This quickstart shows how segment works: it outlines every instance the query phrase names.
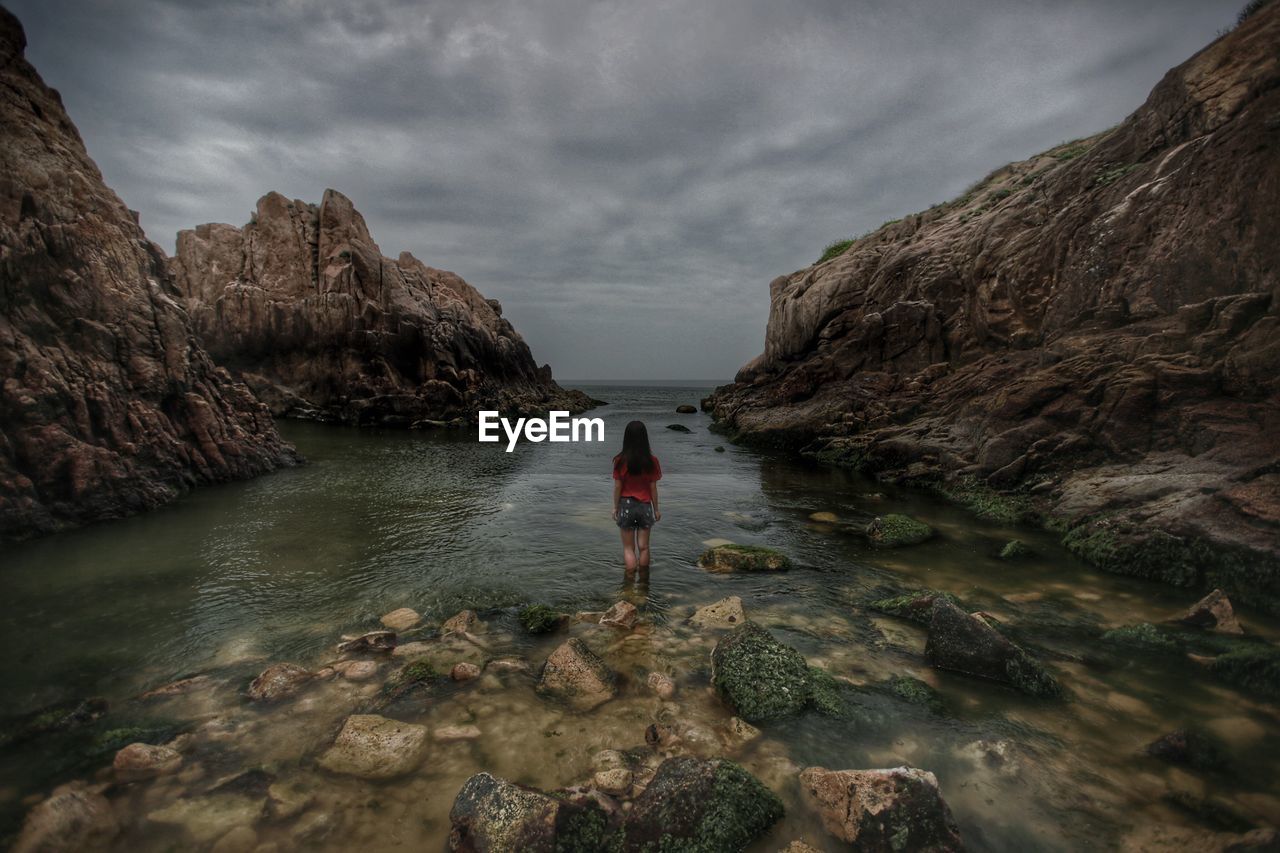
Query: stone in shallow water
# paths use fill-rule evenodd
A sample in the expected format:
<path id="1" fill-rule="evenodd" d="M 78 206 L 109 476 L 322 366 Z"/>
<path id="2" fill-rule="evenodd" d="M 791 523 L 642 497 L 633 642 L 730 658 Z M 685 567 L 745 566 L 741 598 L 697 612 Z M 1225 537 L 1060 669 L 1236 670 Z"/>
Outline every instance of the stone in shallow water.
<path id="1" fill-rule="evenodd" d="M 1219 589 L 1215 589 L 1190 608 L 1179 621 L 1183 624 L 1228 634 L 1243 634 L 1244 632 L 1236 617 L 1230 599 Z"/>
<path id="2" fill-rule="evenodd" d="M 379 622 L 392 631 L 403 632 L 408 630 L 419 624 L 421 620 L 421 615 L 409 607 L 402 607 L 382 616 Z"/>
<path id="3" fill-rule="evenodd" d="M 139 698 L 143 700 L 159 699 L 182 695 L 213 687 L 215 683 L 208 675 L 198 675 L 192 677 L 181 679 L 143 693 Z"/>
<path id="4" fill-rule="evenodd" d="M 803 656 L 793 648 L 778 641 L 765 629 L 748 621 L 720 640 L 712 653 L 712 683 L 719 694 L 743 719 L 753 723 L 769 721 L 797 714 L 809 704 L 812 690 L 810 670 Z"/>
<path id="5" fill-rule="evenodd" d="M 638 613 L 637 608 L 631 603 L 624 601 L 618 601 L 609 608 L 600 618 L 598 624 L 606 626 L 627 629 L 633 627 L 637 619 Z"/>
<path id="6" fill-rule="evenodd" d="M 236 794 L 218 794 L 208 796 L 180 799 L 166 807 L 148 814 L 147 819 L 152 822 L 181 827 L 193 842 L 207 844 L 221 837 L 236 827 L 252 825 L 262 814 L 263 802 Z"/>
<path id="7" fill-rule="evenodd" d="M 835 513 L 827 511 L 820 511 L 809 514 L 809 520 L 819 523 L 833 524 L 838 523 L 839 518 Z"/>
<path id="8" fill-rule="evenodd" d="M 676 407 L 675 412 L 682 414 L 692 414 L 697 412 L 697 410 L 694 406 L 687 404 L 683 404 Z"/>
<path id="9" fill-rule="evenodd" d="M 963 847 L 958 829 L 949 809 L 939 792 L 936 777 L 927 771 L 906 767 L 889 769 L 836 771 L 811 766 L 800 773 L 802 795 L 808 806 L 816 812 L 828 834 L 860 850 L 890 851 L 905 850 L 960 851 Z"/>
<path id="10" fill-rule="evenodd" d="M 690 625 L 700 628 L 734 628 L 746 621 L 746 615 L 740 596 L 730 596 L 708 605 L 698 608 L 688 621 Z"/>
<path id="11" fill-rule="evenodd" d="M 480 666 L 476 664 L 467 662 L 463 662 L 454 665 L 451 669 L 450 676 L 453 681 L 459 682 L 472 680 L 479 677 L 482 671 Z"/>
<path id="12" fill-rule="evenodd" d="M 483 629 L 484 625 L 473 610 L 463 610 L 446 620 L 441 627 L 441 634 L 449 634 L 453 633 L 460 634 L 474 633 Z"/>
<path id="13" fill-rule="evenodd" d="M 333 668 L 343 678 L 350 681 L 366 681 L 377 675 L 379 668 L 377 662 L 366 660 L 357 660 L 355 661 L 341 661 L 335 664 Z"/>
<path id="14" fill-rule="evenodd" d="M 120 828 L 109 802 L 100 792 L 78 781 L 56 788 L 49 796 L 31 808 L 24 821 L 21 832 L 12 849 L 14 853 L 45 853 L 49 851 L 103 850 L 118 833 Z"/>
<path id="15" fill-rule="evenodd" d="M 393 631 L 380 630 L 368 632 L 358 637 L 346 638 L 338 645 L 337 650 L 340 654 L 368 652 L 388 653 L 393 651 L 397 644 L 397 634 Z"/>
<path id="16" fill-rule="evenodd" d="M 292 663 L 279 663 L 266 668 L 250 685 L 246 694 L 253 701 L 270 703 L 282 700 L 296 694 L 313 679 L 313 674 L 302 667 Z"/>
<path id="17" fill-rule="evenodd" d="M 431 653 L 433 646 L 431 643 L 423 641 L 417 641 L 402 645 L 397 647 L 392 654 L 393 658 L 404 659 L 410 659 L 425 656 Z"/>
<path id="18" fill-rule="evenodd" d="M 560 646 L 549 656 L 544 667 L 538 688 L 541 692 L 561 698 L 579 710 L 591 709 L 611 699 L 617 693 L 616 676 L 579 638 L 573 638 Z"/>
<path id="19" fill-rule="evenodd" d="M 501 853 L 506 850 L 533 853 L 555 853 L 559 851 L 599 850 L 607 829 L 605 814 L 595 805 L 575 803 L 482 772 L 471 777 L 458 792 L 450 812 L 449 850 L 470 853 Z"/>
<path id="20" fill-rule="evenodd" d="M 676 685 L 673 679 L 669 675 L 655 671 L 650 672 L 646 680 L 647 686 L 657 694 L 661 699 L 669 699 L 674 696 L 676 689 Z"/>
<path id="21" fill-rule="evenodd" d="M 118 751 L 113 760 L 113 769 L 118 780 L 122 782 L 134 782 L 176 772 L 183 763 L 183 756 L 171 747 L 137 743 L 133 743 Z"/>
<path id="22" fill-rule="evenodd" d="M 885 547 L 900 547 L 920 544 L 935 535 L 933 529 L 926 524 L 908 516 L 897 514 L 889 514 L 876 518 L 867 526 L 866 535 L 874 544 Z"/>
<path id="23" fill-rule="evenodd" d="M 734 572 L 779 571 L 791 568 L 791 562 L 788 557 L 777 550 L 761 546 L 726 544 L 713 547 L 704 552 L 699 559 L 698 564 L 701 568 L 714 572 Z"/>
<path id="24" fill-rule="evenodd" d="M 417 767 L 424 755 L 427 735 L 427 727 L 393 720 L 376 715 L 350 715 L 333 744 L 319 759 L 319 765 L 328 770 L 365 779 L 388 779 L 408 773 Z"/>
<path id="25" fill-rule="evenodd" d="M 1041 664 L 983 620 L 965 612 L 949 600 L 940 597 L 934 600 L 925 654 L 926 659 L 936 667 L 1009 684 L 1030 695 L 1042 697 L 1058 697 L 1063 689 Z"/>

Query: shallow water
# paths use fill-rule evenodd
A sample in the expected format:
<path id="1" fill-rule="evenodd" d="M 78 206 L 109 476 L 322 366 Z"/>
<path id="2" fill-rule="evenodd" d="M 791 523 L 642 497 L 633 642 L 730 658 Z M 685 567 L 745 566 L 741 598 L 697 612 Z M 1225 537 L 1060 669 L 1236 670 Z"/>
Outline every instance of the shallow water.
<path id="1" fill-rule="evenodd" d="M 795 773 L 801 767 L 862 768 L 910 764 L 934 771 L 971 850 L 1057 850 L 1156 842 L 1189 844 L 1206 820 L 1168 803 L 1170 793 L 1213 798 L 1252 825 L 1280 824 L 1280 710 L 1220 683 L 1191 660 L 1110 653 L 1095 638 L 1109 626 L 1165 619 L 1188 607 L 1193 597 L 1168 587 L 1097 573 L 1061 549 L 1050 534 L 983 521 L 928 494 L 895 489 L 846 472 L 735 448 L 708 431 L 708 416 L 673 414 L 709 388 L 588 387 L 611 404 L 592 413 L 606 419 L 606 444 L 523 444 L 510 455 L 465 433 L 417 433 L 281 424 L 311 464 L 251 481 L 198 491 L 167 509 L 9 549 L 3 554 L 3 696 L 0 714 L 15 715 L 86 696 L 106 696 L 113 710 L 89 729 L 46 736 L 3 751 L 0 796 L 8 834 L 32 797 L 69 778 L 94 778 L 112 757 L 92 745 L 105 730 L 137 725 L 194 730 L 182 775 L 114 789 L 108 794 L 125 828 L 117 849 L 164 850 L 190 843 L 180 828 L 146 818 L 177 803 L 204 808 L 217 781 L 251 767 L 308 792 L 311 803 L 298 817 L 257 821 L 258 840 L 317 849 L 442 849 L 453 795 L 479 769 L 547 788 L 584 783 L 598 750 L 644 748 L 644 729 L 655 720 L 679 720 L 693 751 L 738 759 L 783 798 L 789 814 L 755 850 L 773 850 L 800 836 L 821 847 L 825 837 L 797 800 Z M 238 694 L 265 664 L 288 659 L 315 668 L 331 660 L 339 635 L 376 628 L 379 615 L 403 605 L 417 609 L 431 627 L 466 606 L 481 611 L 485 647 L 439 642 L 431 655 L 438 664 L 519 655 L 536 668 L 569 633 L 580 635 L 625 677 L 621 695 L 593 712 L 577 714 L 535 695 L 530 674 L 488 672 L 476 682 L 435 687 L 387 713 L 429 726 L 476 725 L 480 740 L 435 744 L 417 772 L 389 783 L 367 783 L 326 773 L 314 765 L 346 714 L 368 702 L 397 660 L 370 683 L 319 683 L 294 701 L 268 709 L 246 706 Z M 682 624 L 694 606 L 740 595 L 749 614 L 841 680 L 863 686 L 908 673 L 937 687 L 948 707 L 936 714 L 868 688 L 854 691 L 858 708 L 851 720 L 810 716 L 765 726 L 762 738 L 738 745 L 722 734 L 730 715 L 708 688 L 708 654 L 716 639 Z M 1038 702 L 994 685 L 931 670 L 922 662 L 923 630 L 859 606 L 879 587 L 942 588 L 1000 619 L 1040 655 L 1073 695 L 1066 702 Z M 616 533 L 609 516 L 609 461 L 626 420 L 645 419 L 665 472 L 650 584 L 624 585 Z M 630 634 L 584 624 L 542 639 L 526 636 L 514 618 L 519 605 L 539 601 L 567 611 L 603 609 L 622 596 L 641 605 L 644 622 Z M 1139 754 L 1152 738 L 1193 723 L 1212 731 L 1231 752 L 1228 773 L 1175 769 Z M 780 547 L 799 565 L 784 575 L 711 575 L 693 564 L 706 542 L 718 539 Z M 854 531 L 866 518 L 903 511 L 934 525 L 940 536 L 912 549 L 876 550 Z M 178 677 L 211 672 L 211 687 L 174 699 L 143 703 L 132 697 Z M 644 685 L 644 675 L 655 668 L 670 672 L 679 684 L 675 700 L 663 704 Z M 1036 548 L 1036 558 L 1008 563 L 993 556 L 1014 535 Z M 1274 638 L 1276 621 L 1242 610 L 1247 630 Z M 836 525 L 809 521 L 818 510 L 837 514 Z M 685 423 L 692 435 L 665 430 L 668 423 Z"/>

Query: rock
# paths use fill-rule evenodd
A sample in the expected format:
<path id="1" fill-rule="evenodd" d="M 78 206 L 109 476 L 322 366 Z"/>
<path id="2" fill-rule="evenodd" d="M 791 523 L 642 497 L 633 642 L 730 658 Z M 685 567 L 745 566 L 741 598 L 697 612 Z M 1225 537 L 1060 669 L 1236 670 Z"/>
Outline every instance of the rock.
<path id="1" fill-rule="evenodd" d="M 739 744 L 749 742 L 761 736 L 762 731 L 736 716 L 731 718 L 726 725 L 726 732 L 730 741 Z"/>
<path id="2" fill-rule="evenodd" d="M 1035 551 L 1019 539 L 1012 539 L 1004 545 L 999 553 L 1000 558 L 1006 560 L 1014 560 L 1027 558 L 1035 555 Z"/>
<path id="3" fill-rule="evenodd" d="M 984 621 L 966 613 L 949 600 L 940 597 L 934 601 L 925 654 L 930 664 L 936 667 L 1009 684 L 1030 695 L 1041 697 L 1056 697 L 1062 694 L 1061 687 L 1042 665 Z"/>
<path id="4" fill-rule="evenodd" d="M 164 808 L 147 813 L 147 821 L 180 827 L 195 844 L 208 844 L 240 826 L 250 826 L 258 820 L 263 810 L 263 802 L 237 794 L 217 794 L 213 795 L 179 799 Z"/>
<path id="5" fill-rule="evenodd" d="M 532 634 L 542 634 L 551 632 L 562 626 L 568 618 L 563 614 L 559 613 L 544 605 L 537 604 L 524 607 L 519 614 L 519 621 L 526 631 Z"/>
<path id="6" fill-rule="evenodd" d="M 1280 310 L 1272 271 L 1280 267 L 1280 242 L 1251 224 L 1280 221 L 1280 160 L 1273 151 L 1280 73 L 1272 47 L 1280 38 L 1280 9 L 1270 3 L 1168 74 L 1128 119 L 1112 128 L 998 169 L 960 198 L 886 225 L 830 258 L 772 281 L 764 351 L 708 400 L 718 428 L 746 442 L 804 446 L 806 454 L 892 482 L 945 483 L 968 480 L 962 502 L 1000 521 L 1035 516 L 1074 521 L 1066 543 L 1101 569 L 1198 588 L 1207 582 L 1274 614 L 1280 608 L 1280 502 L 1280 429 L 1280 351 L 1274 344 Z M 983 495 L 1007 499 L 998 510 Z M 1242 273 L 1239 258 L 1254 259 Z"/>
<path id="7" fill-rule="evenodd" d="M 463 634 L 474 633 L 483 629 L 483 624 L 473 610 L 463 610 L 446 620 L 441 627 L 441 634 Z"/>
<path id="8" fill-rule="evenodd" d="M 671 431 L 688 434 L 692 432 L 689 428 L 681 424 L 669 424 L 666 428 Z"/>
<path id="9" fill-rule="evenodd" d="M 24 716 L 17 721 L 9 724 L 0 733 L 0 746 L 7 746 L 24 742 L 53 732 L 64 731 L 91 724 L 103 716 L 110 709 L 107 700 L 99 697 L 54 705 Z"/>
<path id="10" fill-rule="evenodd" d="M 298 781 L 278 782 L 269 785 L 267 792 L 269 813 L 275 819 L 281 821 L 290 819 L 300 814 L 314 802 L 315 796 L 313 788 Z"/>
<path id="11" fill-rule="evenodd" d="M 683 404 L 676 407 L 675 412 L 682 414 L 694 414 L 698 411 L 694 406 L 687 404 Z"/>
<path id="12" fill-rule="evenodd" d="M 624 768 L 613 768 L 595 772 L 592 778 L 592 785 L 597 789 L 612 796 L 624 796 L 631 790 L 634 776 L 631 770 Z"/>
<path id="13" fill-rule="evenodd" d="M 791 568 L 791 562 L 787 556 L 776 550 L 760 546 L 727 544 L 711 547 L 700 556 L 698 564 L 701 568 L 715 572 L 779 571 Z"/>
<path id="14" fill-rule="evenodd" d="M 708 605 L 698 608 L 688 620 L 690 625 L 701 629 L 724 628 L 733 628 L 746 622 L 746 617 L 741 598 L 737 596 L 730 596 Z"/>
<path id="15" fill-rule="evenodd" d="M 818 849 L 801 840 L 793 840 L 779 852 L 782 853 L 822 853 Z"/>
<path id="16" fill-rule="evenodd" d="M 924 707 L 937 714 L 945 710 L 945 703 L 941 695 L 932 687 L 919 679 L 908 676 L 896 676 L 888 681 L 887 688 L 890 693 L 907 702 Z"/>
<path id="17" fill-rule="evenodd" d="M 964 849 L 957 826 L 946 803 L 941 797 L 934 774 L 914 768 L 900 767 L 891 769 L 834 771 L 819 767 L 809 767 L 799 775 L 803 799 L 817 814 L 828 834 L 858 850 L 877 851 L 917 850 L 959 851 Z"/>
<path id="18" fill-rule="evenodd" d="M 343 679 L 351 681 L 363 681 L 371 679 L 378 674 L 379 667 L 378 662 L 366 660 L 354 660 L 350 661 L 338 661 L 333 668 Z"/>
<path id="19" fill-rule="evenodd" d="M 866 532 L 869 539 L 877 545 L 885 547 L 901 547 L 919 544 L 934 536 L 933 528 L 908 516 L 897 514 L 888 514 L 875 518 L 868 526 Z"/>
<path id="20" fill-rule="evenodd" d="M 809 667 L 799 652 L 775 639 L 768 631 L 752 622 L 747 622 L 719 640 L 712 653 L 712 683 L 719 694 L 741 718 L 752 723 L 766 722 L 797 714 L 811 702 L 811 679 Z"/>
<path id="21" fill-rule="evenodd" d="M 427 731 L 425 726 L 405 723 L 376 715 L 351 715 L 346 720 L 332 746 L 319 758 L 318 765 L 327 770 L 364 779 L 388 779 L 403 775 L 416 769 L 425 754 Z"/>
<path id="22" fill-rule="evenodd" d="M 669 675 L 655 671 L 650 672 L 646 680 L 647 686 L 658 695 L 660 699 L 668 700 L 672 698 L 676 691 L 676 685 L 673 679 Z"/>
<path id="23" fill-rule="evenodd" d="M 138 698 L 144 701 L 167 698 L 184 695 L 213 687 L 215 683 L 213 679 L 206 675 L 198 675 L 171 682 L 141 694 Z"/>
<path id="24" fill-rule="evenodd" d="M 725 453 L 725 449 L 722 445 L 718 445 L 713 448 L 714 452 L 721 453 Z"/>
<path id="25" fill-rule="evenodd" d="M 381 624 L 391 631 L 403 633 L 418 625 L 421 621 L 421 615 L 409 607 L 402 607 L 383 615 L 380 620 Z"/>
<path id="26" fill-rule="evenodd" d="M 381 692 L 386 704 L 390 704 L 418 690 L 437 682 L 441 678 L 428 660 L 418 659 L 406 664 L 394 673 L 384 684 Z"/>
<path id="27" fill-rule="evenodd" d="M 277 702 L 295 695 L 313 679 L 313 673 L 293 663 L 277 663 L 263 671 L 249 686 L 247 692 L 248 698 L 253 701 L 266 703 Z"/>
<path id="28" fill-rule="evenodd" d="M 632 604 L 626 601 L 618 601 L 609 608 L 600 619 L 598 624 L 605 626 L 630 630 L 634 625 L 638 616 L 637 608 Z"/>
<path id="29" fill-rule="evenodd" d="M 245 386 L 215 364 L 195 334 L 191 320 L 174 298 L 163 252 L 149 240 L 128 208 L 104 182 L 55 90 L 50 89 L 24 57 L 26 38 L 18 19 L 7 11 L 0 12 L 0 79 L 7 96 L 0 105 L 0 253 L 5 294 L 0 329 L 0 541 L 23 539 L 94 521 L 125 516 L 166 504 L 195 486 L 251 477 L 297 461 L 296 453 L 280 437 L 266 409 Z"/>
<path id="30" fill-rule="evenodd" d="M 479 677 L 482 671 L 480 666 L 473 663 L 462 662 L 454 665 L 451 670 L 450 675 L 451 679 L 458 682 L 471 680 Z"/>
<path id="31" fill-rule="evenodd" d="M 458 275 L 429 267 L 407 252 L 395 259 L 384 257 L 350 198 L 329 188 L 317 206 L 271 192 L 259 199 L 252 221 L 240 228 L 217 223 L 179 232 L 169 271 L 199 335 L 219 363 L 232 365 L 276 416 L 389 427 L 431 427 L 474 422 L 479 409 L 533 415 L 552 409 L 580 412 L 595 405 L 583 392 L 565 390 L 554 382 L 549 366 L 538 367 L 526 343 L 502 315 L 499 303 L 486 299 Z"/>
<path id="32" fill-rule="evenodd" d="M 958 600 L 953 594 L 932 590 L 920 590 L 893 597 L 872 601 L 867 605 L 869 609 L 922 624 L 928 625 L 932 618 L 933 606 L 936 599 L 943 598 L 958 604 Z"/>
<path id="33" fill-rule="evenodd" d="M 169 774 L 177 771 L 183 763 L 183 756 L 171 747 L 139 743 L 133 743 L 118 751 L 113 760 L 113 767 L 117 780 L 121 782 L 134 782 Z"/>
<path id="34" fill-rule="evenodd" d="M 1244 632 L 1236 617 L 1230 599 L 1219 589 L 1215 589 L 1190 608 L 1180 620 L 1181 624 L 1227 634 L 1243 634 Z"/>
<path id="35" fill-rule="evenodd" d="M 538 687 L 539 692 L 563 699 L 578 710 L 589 710 L 611 699 L 617 692 L 616 677 L 601 660 L 579 638 L 573 638 L 561 645 L 549 656 L 543 669 Z"/>
<path id="36" fill-rule="evenodd" d="M 48 853 L 52 851 L 104 850 L 120 831 L 120 826 L 107 799 L 98 791 L 77 781 L 54 789 L 50 795 L 32 807 L 25 817 L 21 830 L 12 848 L 13 853 Z"/>
<path id="37" fill-rule="evenodd" d="M 433 738 L 439 742 L 450 742 L 476 740 L 482 736 L 482 732 L 476 725 L 461 725 L 459 726 L 448 726 L 438 727 L 432 731 Z"/>
<path id="38" fill-rule="evenodd" d="M 1224 765 L 1224 750 L 1211 736 L 1197 730 L 1180 729 L 1166 734 L 1149 743 L 1144 751 L 1149 755 L 1171 763 L 1187 765 L 1199 770 L 1214 770 Z"/>
<path id="39" fill-rule="evenodd" d="M 498 778 L 483 772 L 469 778 L 457 795 L 450 811 L 449 850 L 461 853 L 504 853 L 509 850 L 536 853 L 601 849 L 606 823 L 605 814 L 593 803 L 576 803 Z"/>
<path id="40" fill-rule="evenodd" d="M 741 851 L 766 833 L 783 815 L 783 806 L 777 797 L 754 777 L 735 763 L 719 758 L 705 760 L 692 757 L 676 757 L 664 761 L 624 818 L 614 849 L 627 853 L 649 850 Z"/>
<path id="41" fill-rule="evenodd" d="M 1234 685 L 1264 697 L 1273 698 L 1280 697 L 1280 649 L 1268 646 L 1259 646 L 1239 649 L 1217 656 L 1209 665 L 1210 671 L 1216 676 Z"/>
<path id="42" fill-rule="evenodd" d="M 337 822 L 332 812 L 326 811 L 311 811 L 299 818 L 290 831 L 290 838 L 296 843 L 305 847 L 318 844 L 328 837 L 333 830 Z"/>
<path id="43" fill-rule="evenodd" d="M 225 834 L 210 848 L 210 853 L 251 853 L 256 849 L 258 842 L 257 833 L 249 826 L 238 826 Z"/>
<path id="44" fill-rule="evenodd" d="M 430 654 L 434 647 L 431 643 L 423 641 L 417 641 L 401 645 L 397 645 L 392 654 L 393 659 L 403 659 L 410 660 Z"/>
<path id="45" fill-rule="evenodd" d="M 839 522 L 839 518 L 835 513 L 827 511 L 820 511 L 809 514 L 809 520 L 817 523 L 830 524 L 835 524 Z"/>
<path id="46" fill-rule="evenodd" d="M 358 637 L 345 638 L 337 647 L 338 654 L 367 653 L 388 653 L 393 652 L 397 644 L 397 634 L 393 631 L 379 630 L 368 632 Z"/>
<path id="47" fill-rule="evenodd" d="M 1177 639 L 1154 625 L 1147 623 L 1121 626 L 1104 632 L 1101 637 L 1103 641 L 1111 644 L 1150 651 L 1175 654 L 1181 651 L 1181 645 Z"/>

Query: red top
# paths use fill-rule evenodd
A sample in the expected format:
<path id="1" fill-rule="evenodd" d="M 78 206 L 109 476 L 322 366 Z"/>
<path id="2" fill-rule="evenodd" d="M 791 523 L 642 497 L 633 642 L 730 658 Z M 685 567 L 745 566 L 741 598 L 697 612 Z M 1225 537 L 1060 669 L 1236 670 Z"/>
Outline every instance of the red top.
<path id="1" fill-rule="evenodd" d="M 616 456 L 613 478 L 622 482 L 621 497 L 630 497 L 643 502 L 651 502 L 651 484 L 661 479 L 662 473 L 658 458 L 651 456 L 653 467 L 645 474 L 633 475 L 627 472 L 625 463 L 619 463 Z"/>

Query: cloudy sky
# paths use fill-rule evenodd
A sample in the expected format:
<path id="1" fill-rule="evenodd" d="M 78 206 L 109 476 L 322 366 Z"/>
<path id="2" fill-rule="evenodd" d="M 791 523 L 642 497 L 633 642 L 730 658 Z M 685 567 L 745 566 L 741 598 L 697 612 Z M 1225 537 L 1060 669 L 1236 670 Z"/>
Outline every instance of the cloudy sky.
<path id="1" fill-rule="evenodd" d="M 244 224 L 257 198 L 269 189 L 314 202 L 328 186 L 348 194 L 364 214 L 385 255 L 409 250 L 430 265 L 453 270 L 505 306 L 507 315 L 559 378 L 727 378 L 762 349 L 770 279 L 812 263 L 827 243 L 951 197 L 1002 163 L 1110 126 L 1140 104 L 1157 79 L 1231 23 L 1242 0 L 1196 0 L 796 2 L 769 0 L 468 0 L 448 3 L 357 0 L 6 0 L 28 31 L 28 56 L 62 97 L 108 181 L 140 215 L 150 237 L 171 251 L 176 230 L 209 220 Z"/>

